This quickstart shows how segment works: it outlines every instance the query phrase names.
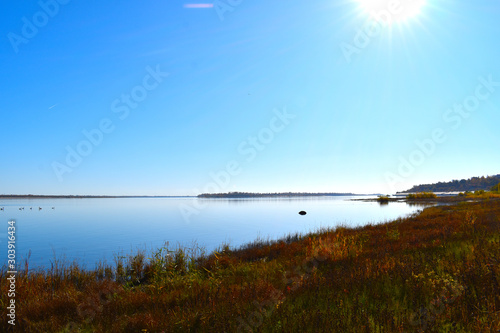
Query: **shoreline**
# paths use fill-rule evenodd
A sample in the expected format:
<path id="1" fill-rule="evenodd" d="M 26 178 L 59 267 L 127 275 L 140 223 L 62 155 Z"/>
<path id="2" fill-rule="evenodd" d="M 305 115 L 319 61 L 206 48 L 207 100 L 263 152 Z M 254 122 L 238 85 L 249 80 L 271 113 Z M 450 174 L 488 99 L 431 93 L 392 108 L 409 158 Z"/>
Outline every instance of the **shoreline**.
<path id="1" fill-rule="evenodd" d="M 186 198 L 190 197 L 194 198 L 197 196 L 137 196 L 111 196 L 105 195 L 101 196 L 93 195 L 0 195 L 0 199 L 100 199 L 123 198 Z"/>
<path id="2" fill-rule="evenodd" d="M 476 202 L 494 199 L 498 199 L 500 196 L 497 194 L 493 194 L 490 197 L 487 193 L 482 195 L 478 195 L 462 196 L 458 195 L 442 196 L 438 196 L 434 198 L 415 198 L 409 199 L 406 197 L 384 197 L 384 201 L 380 202 L 380 198 L 356 199 L 350 199 L 353 201 L 376 202 L 383 204 L 387 204 L 391 202 L 405 202 L 409 204 L 449 204 L 465 202 Z"/>
<path id="3" fill-rule="evenodd" d="M 408 199 L 405 197 L 398 197 L 394 198 L 388 197 L 386 203 L 391 202 L 404 202 L 412 204 L 417 203 L 424 203 L 428 204 L 437 203 L 453 203 L 473 201 L 480 199 L 485 199 L 480 197 L 476 198 L 469 197 L 451 196 L 440 196 L 442 197 L 430 198 L 412 199 Z M 379 198 L 370 198 L 366 199 L 350 199 L 353 201 L 378 202 L 379 202 Z"/>
<path id="4" fill-rule="evenodd" d="M 16 315 L 26 320 L 19 322 L 19 329 L 26 331 L 63 331 L 69 327 L 90 331 L 106 331 L 115 332 L 147 330 L 152 331 L 243 331 L 241 327 L 272 332 L 285 319 L 288 331 L 303 331 L 304 325 L 316 324 L 326 330 L 352 332 L 349 328 L 362 326 L 369 322 L 374 331 L 383 329 L 388 332 L 423 331 L 431 324 L 436 327 L 455 325 L 462 331 L 484 331 L 482 323 L 497 323 L 499 329 L 497 300 L 498 286 L 493 280 L 500 275 L 495 259 L 500 253 L 500 198 L 467 202 L 470 198 L 460 197 L 462 203 L 429 207 L 418 214 L 382 223 L 348 228 L 341 226 L 291 235 L 274 241 L 257 240 L 233 249 L 222 244 L 219 249 L 206 253 L 197 248 L 159 248 L 151 255 L 140 251 L 118 259 L 116 268 L 101 262 L 95 269 L 87 269 L 76 264 L 60 262 L 47 271 L 19 269 L 16 282 L 21 297 L 16 300 Z M 492 306 L 480 312 L 474 310 L 486 302 Z M 7 285 L 7 274 L 0 270 L 0 280 Z M 1 301 L 6 302 L 7 296 L 2 294 Z M 474 293 L 465 292 L 473 287 Z M 7 328 L 3 321 L 0 328 Z"/>

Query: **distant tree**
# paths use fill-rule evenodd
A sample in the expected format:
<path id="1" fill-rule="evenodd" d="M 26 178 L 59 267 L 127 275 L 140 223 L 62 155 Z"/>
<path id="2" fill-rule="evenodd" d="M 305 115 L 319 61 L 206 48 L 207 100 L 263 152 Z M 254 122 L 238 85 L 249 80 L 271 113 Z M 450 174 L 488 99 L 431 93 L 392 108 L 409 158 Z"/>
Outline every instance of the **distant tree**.
<path id="1" fill-rule="evenodd" d="M 491 189 L 491 191 L 496 192 L 500 192 L 500 183 L 497 183 L 499 184 L 493 186 Z"/>
<path id="2" fill-rule="evenodd" d="M 469 179 L 463 179 L 459 181 L 455 180 L 448 182 L 440 182 L 433 184 L 429 184 L 417 185 L 408 190 L 401 192 L 404 193 L 427 192 L 450 192 L 454 191 L 461 192 L 483 190 L 488 190 L 494 185 L 500 183 L 500 174 L 492 176 L 484 177 L 473 177 Z"/>

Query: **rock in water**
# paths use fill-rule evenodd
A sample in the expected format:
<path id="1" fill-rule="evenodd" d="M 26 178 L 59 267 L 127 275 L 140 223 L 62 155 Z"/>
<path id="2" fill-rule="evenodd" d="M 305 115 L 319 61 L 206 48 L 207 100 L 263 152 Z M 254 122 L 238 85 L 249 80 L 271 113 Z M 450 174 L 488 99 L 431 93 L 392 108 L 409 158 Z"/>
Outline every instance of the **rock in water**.
<path id="1" fill-rule="evenodd" d="M 308 214 L 304 211 L 300 211 L 299 214 L 301 215 L 305 215 Z"/>

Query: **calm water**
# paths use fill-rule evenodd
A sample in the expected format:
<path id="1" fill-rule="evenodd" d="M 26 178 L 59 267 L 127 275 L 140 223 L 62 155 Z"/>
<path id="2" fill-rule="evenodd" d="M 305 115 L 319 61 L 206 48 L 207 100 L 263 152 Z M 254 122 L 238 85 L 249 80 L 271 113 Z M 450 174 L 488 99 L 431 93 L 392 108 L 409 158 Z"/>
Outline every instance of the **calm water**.
<path id="1" fill-rule="evenodd" d="M 49 267 L 54 258 L 65 259 L 71 262 L 76 259 L 79 263 L 91 268 L 99 259 L 112 263 L 115 254 L 132 252 L 138 248 L 145 249 L 158 248 L 168 241 L 172 245 L 192 245 L 193 241 L 210 251 L 224 243 L 237 246 L 254 241 L 257 237 L 275 239 L 290 233 L 314 231 L 318 228 L 341 225 L 352 226 L 381 222 L 410 214 L 420 208 L 401 203 L 391 203 L 383 207 L 375 202 L 350 201 L 351 197 L 314 197 L 316 198 L 240 199 L 155 198 L 81 199 L 0 200 L 0 207 L 4 207 L 4 211 L 0 211 L 0 219 L 4 221 L 0 231 L 1 243 L 6 244 L 7 220 L 16 219 L 16 242 L 18 262 L 31 251 L 30 266 Z M 187 221 L 183 216 L 180 208 L 195 207 L 204 206 Z M 1 265 L 6 262 L 5 244 L 3 252 Z M 304 216 L 297 215 L 299 210 L 305 210 L 308 214 Z"/>

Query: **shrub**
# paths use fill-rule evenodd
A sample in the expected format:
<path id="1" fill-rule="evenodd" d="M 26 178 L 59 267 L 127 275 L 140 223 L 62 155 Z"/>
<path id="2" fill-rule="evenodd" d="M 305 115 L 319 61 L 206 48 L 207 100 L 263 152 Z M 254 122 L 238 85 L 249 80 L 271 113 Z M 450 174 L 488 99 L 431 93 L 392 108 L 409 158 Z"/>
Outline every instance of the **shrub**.
<path id="1" fill-rule="evenodd" d="M 432 192 L 421 192 L 413 194 L 408 194 L 406 198 L 409 199 L 413 200 L 422 199 L 432 199 L 438 197 Z"/>
<path id="2" fill-rule="evenodd" d="M 378 202 L 381 203 L 388 203 L 389 201 L 389 197 L 387 196 L 379 196 L 377 199 Z"/>

